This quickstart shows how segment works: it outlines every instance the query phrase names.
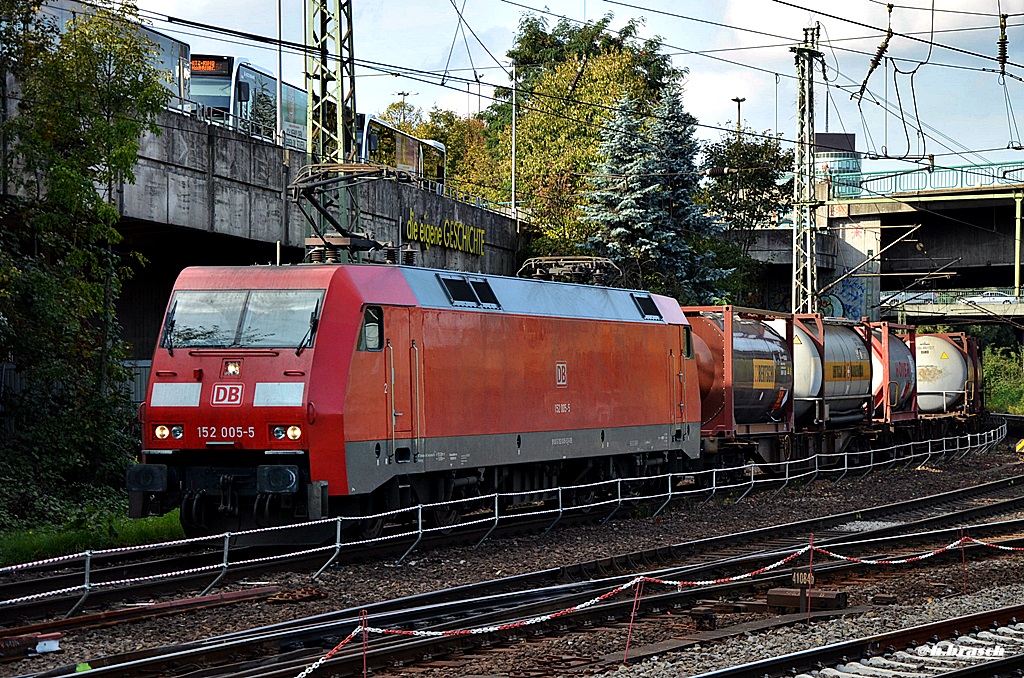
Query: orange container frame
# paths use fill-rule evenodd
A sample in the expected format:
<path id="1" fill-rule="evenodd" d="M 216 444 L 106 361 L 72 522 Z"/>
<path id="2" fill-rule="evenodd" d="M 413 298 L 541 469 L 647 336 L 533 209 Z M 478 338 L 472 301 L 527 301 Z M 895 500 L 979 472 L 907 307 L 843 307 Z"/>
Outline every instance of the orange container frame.
<path id="1" fill-rule="evenodd" d="M 717 306 L 683 307 L 684 314 L 690 322 L 694 336 L 703 341 L 716 361 L 713 374 L 708 374 L 705 366 L 698 365 L 703 392 L 706 381 L 710 379 L 713 384 L 703 404 L 701 432 L 706 437 L 748 438 L 789 433 L 794 430 L 792 390 L 792 343 L 793 337 L 792 314 L 727 305 Z M 784 338 L 789 355 L 788 374 L 790 378 L 789 387 L 777 389 L 777 396 L 782 402 L 775 421 L 759 423 L 741 423 L 737 421 L 736 408 L 737 376 L 734 363 L 737 351 L 735 344 L 735 321 L 738 317 L 762 322 L 779 319 L 785 320 L 786 332 Z M 720 314 L 724 323 L 721 329 L 706 314 Z"/>
<path id="2" fill-rule="evenodd" d="M 870 346 L 873 354 L 877 351 L 882 372 L 880 380 L 882 394 L 876 390 L 873 394 L 873 422 L 885 424 L 916 420 L 918 416 L 916 366 L 916 328 L 910 325 L 887 322 L 871 322 L 864 318 L 865 323 L 861 330 Z M 890 356 L 892 341 L 902 341 L 909 349 L 914 370 L 908 408 L 901 410 L 896 407 L 896 401 L 900 400 L 898 391 L 893 391 L 892 387 L 898 384 L 893 373 Z M 876 338 L 873 330 L 879 330 L 880 336 Z M 896 331 L 897 337 L 890 330 Z"/>

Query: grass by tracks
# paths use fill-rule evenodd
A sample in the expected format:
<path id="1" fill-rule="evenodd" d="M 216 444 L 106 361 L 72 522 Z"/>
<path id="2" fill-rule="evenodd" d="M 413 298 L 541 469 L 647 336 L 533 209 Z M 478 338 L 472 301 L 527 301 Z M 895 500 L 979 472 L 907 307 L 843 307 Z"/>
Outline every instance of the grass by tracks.
<path id="1" fill-rule="evenodd" d="M 62 524 L 0 533 L 0 567 L 84 551 L 160 542 L 183 538 L 177 510 L 163 516 L 136 520 L 109 512 L 86 508 L 72 516 Z"/>

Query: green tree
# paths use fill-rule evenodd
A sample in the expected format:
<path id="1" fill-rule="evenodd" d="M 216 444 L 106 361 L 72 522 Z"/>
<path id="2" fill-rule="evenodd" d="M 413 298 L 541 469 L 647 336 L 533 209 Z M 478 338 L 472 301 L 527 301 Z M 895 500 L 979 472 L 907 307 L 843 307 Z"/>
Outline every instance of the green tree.
<path id="1" fill-rule="evenodd" d="M 122 471 L 133 449 L 130 403 L 122 360 L 125 355 L 113 309 L 129 264 L 112 249 L 118 241 L 116 191 L 122 181 L 132 181 L 142 132 L 158 133 L 153 121 L 170 96 L 153 64 L 154 47 L 138 30 L 138 17 L 133 5 L 103 5 L 77 15 L 62 29 L 43 18 L 27 0 L 4 0 L 0 16 L 17 18 L 15 22 L 2 22 L 2 67 L 18 81 L 17 114 L 3 119 L 5 184 L 0 203 L 0 357 L 16 366 L 23 388 L 3 391 L 0 405 L 7 434 L 0 439 L 0 474 L 7 489 L 0 501 L 0 524 L 55 515 L 61 500 L 72 500 L 80 483 L 123 483 Z"/>
<path id="2" fill-rule="evenodd" d="M 727 273 L 718 267 L 712 245 L 722 229 L 693 201 L 698 182 L 696 160 L 695 119 L 683 109 L 679 88 L 667 87 L 648 122 L 638 114 L 635 102 L 628 97 L 619 102 L 616 115 L 604 130 L 600 152 L 602 159 L 590 181 L 595 188 L 583 210 L 582 220 L 596 227 L 589 244 L 594 251 L 613 260 L 623 272 L 623 284 L 629 287 L 642 287 L 673 295 L 684 303 L 709 303 L 722 294 L 716 283 Z"/>
<path id="3" fill-rule="evenodd" d="M 656 195 L 660 189 L 654 145 L 648 140 L 635 101 L 627 95 L 618 104 L 616 113 L 602 134 L 603 139 L 599 149 L 602 161 L 596 164 L 590 182 L 594 188 L 582 210 L 581 221 L 595 228 L 588 244 L 596 253 L 612 260 L 622 272 L 621 285 L 640 289 L 660 269 L 659 226 L 667 220 Z"/>
<path id="4" fill-rule="evenodd" d="M 394 127 L 409 134 L 414 134 L 417 127 L 423 124 L 423 110 L 403 101 L 397 101 L 388 105 L 385 111 L 377 116 L 378 117 Z"/>
<path id="5" fill-rule="evenodd" d="M 682 72 L 672 66 L 670 57 L 661 52 L 662 44 L 660 36 L 643 41 L 637 37 L 642 20 L 632 19 L 619 31 L 609 31 L 609 26 L 614 17 L 611 12 L 595 22 L 582 25 L 562 19 L 551 28 L 545 17 L 528 13 L 521 17 L 515 43 L 507 55 L 516 65 L 517 94 L 518 104 L 529 107 L 534 100 L 533 94 L 543 81 L 565 63 L 571 61 L 575 64 L 574 77 L 562 93 L 571 99 L 577 88 L 591 58 L 609 54 L 628 53 L 646 90 L 656 92 L 680 77 Z M 498 136 L 511 121 L 512 111 L 511 101 L 512 87 L 495 89 L 496 102 L 487 108 L 481 116 L 488 125 L 492 147 L 497 144 Z"/>
<path id="6" fill-rule="evenodd" d="M 793 154 L 792 149 L 783 149 L 779 139 L 767 133 L 757 134 L 750 129 L 743 129 L 741 133 L 728 133 L 704 147 L 704 169 L 729 168 L 736 171 L 706 181 L 699 190 L 696 199 L 726 230 L 726 237 L 716 244 L 720 260 L 734 271 L 722 284 L 731 301 L 755 305 L 763 266 L 749 256 L 750 247 L 757 240 L 757 230 L 776 226 L 780 216 L 791 210 Z"/>
<path id="7" fill-rule="evenodd" d="M 636 59 L 630 52 L 610 52 L 589 59 L 581 72 L 582 61 L 573 56 L 537 83 L 532 105 L 521 110 L 517 122 L 517 183 L 518 197 L 532 227 L 530 253 L 545 255 L 572 255 L 581 253 L 581 248 L 594 234 L 594 223 L 580 220 L 580 207 L 589 184 L 587 179 L 599 157 L 602 131 L 612 119 L 618 101 L 628 96 L 634 102 L 639 115 L 648 114 L 658 94 L 647 88 L 646 80 L 638 75 Z M 500 200 L 508 200 L 511 193 L 511 126 L 501 130 L 497 153 L 501 186 L 496 193 Z M 565 95 L 571 88 L 575 92 L 570 100 Z"/>
<path id="8" fill-rule="evenodd" d="M 654 168 L 660 184 L 660 191 L 655 194 L 655 211 L 661 218 L 656 238 L 661 262 L 660 271 L 662 278 L 651 286 L 669 294 L 686 304 L 710 304 L 722 296 L 721 282 L 730 271 L 722 267 L 717 250 L 722 231 L 721 225 L 707 215 L 705 210 L 696 200 L 699 184 L 697 157 L 700 148 L 696 138 L 696 119 L 683 108 L 681 88 L 673 86 L 664 89 L 650 124 L 650 135 L 655 158 Z"/>
<path id="9" fill-rule="evenodd" d="M 1020 350 L 1015 350 L 1005 347 L 985 346 L 982 355 L 986 395 L 985 405 L 992 411 L 1016 414 L 1024 414 L 1024 370 L 1022 370 L 1022 354 Z"/>

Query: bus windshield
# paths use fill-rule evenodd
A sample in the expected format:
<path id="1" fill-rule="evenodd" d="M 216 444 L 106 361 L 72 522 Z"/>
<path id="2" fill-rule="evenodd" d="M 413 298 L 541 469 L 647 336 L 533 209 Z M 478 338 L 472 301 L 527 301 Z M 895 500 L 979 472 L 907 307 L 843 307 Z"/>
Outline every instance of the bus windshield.
<path id="1" fill-rule="evenodd" d="M 231 77 L 219 75 L 198 75 L 192 74 L 190 88 L 192 99 L 207 107 L 227 111 L 231 105 Z"/>
<path id="2" fill-rule="evenodd" d="M 294 348 L 313 345 L 316 322 L 325 290 L 181 290 L 173 295 L 160 346 L 168 349 L 181 348 Z"/>

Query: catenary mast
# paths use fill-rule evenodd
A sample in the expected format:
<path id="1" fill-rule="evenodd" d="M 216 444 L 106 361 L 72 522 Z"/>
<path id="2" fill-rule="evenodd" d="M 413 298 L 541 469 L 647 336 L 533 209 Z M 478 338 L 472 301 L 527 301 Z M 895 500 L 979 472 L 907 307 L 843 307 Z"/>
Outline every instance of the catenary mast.
<path id="1" fill-rule="evenodd" d="M 304 175 L 306 186 L 298 192 L 314 206 L 319 215 L 315 217 L 307 215 L 316 238 L 307 237 L 307 253 L 313 261 L 345 261 L 353 246 L 350 237 L 359 226 L 358 193 L 352 182 L 351 164 L 357 161 L 357 138 L 352 8 L 353 0 L 307 0 L 305 36 L 306 53 L 305 71 L 308 106 L 309 147 L 313 164 Z M 354 249 L 367 249 L 362 244 Z"/>
<path id="2" fill-rule="evenodd" d="M 816 271 L 816 232 L 814 220 L 815 189 L 814 184 L 814 114 L 813 69 L 816 61 L 823 56 L 818 50 L 819 26 L 804 29 L 804 44 L 790 49 L 795 53 L 798 82 L 797 113 L 797 127 L 794 178 L 793 247 L 793 278 L 792 313 L 810 313 L 818 311 L 815 294 L 817 290 Z"/>
<path id="3" fill-rule="evenodd" d="M 356 149 L 356 115 L 352 9 L 352 0 L 308 0 L 308 22 L 306 28 L 306 88 L 308 93 L 310 144 L 316 162 L 354 162 Z"/>

